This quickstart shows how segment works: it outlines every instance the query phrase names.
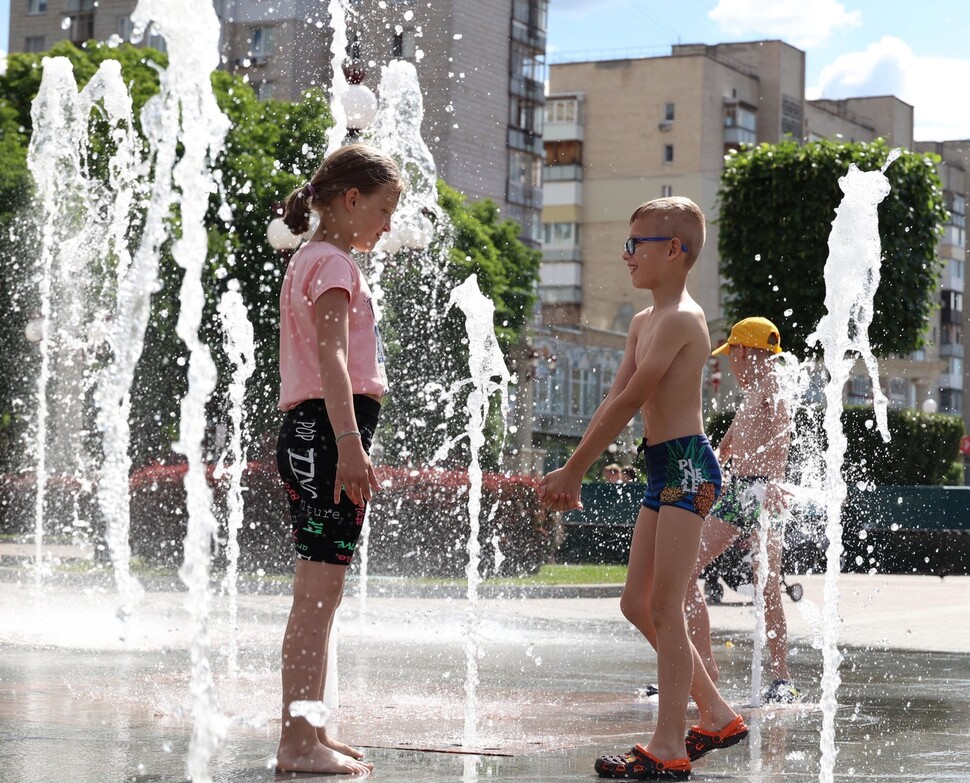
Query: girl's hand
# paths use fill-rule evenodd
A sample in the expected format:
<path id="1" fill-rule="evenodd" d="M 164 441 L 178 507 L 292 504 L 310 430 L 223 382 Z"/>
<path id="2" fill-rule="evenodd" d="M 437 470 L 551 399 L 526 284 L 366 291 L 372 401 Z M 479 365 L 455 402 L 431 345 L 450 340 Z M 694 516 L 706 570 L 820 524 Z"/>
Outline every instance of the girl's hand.
<path id="1" fill-rule="evenodd" d="M 350 500 L 357 506 L 362 506 L 370 499 L 374 491 L 380 489 L 375 470 L 358 437 L 352 436 L 343 439 L 338 445 L 338 456 L 334 487 L 334 504 L 339 503 L 341 491 L 345 492 Z"/>
<path id="2" fill-rule="evenodd" d="M 581 477 L 577 478 L 565 468 L 561 468 L 546 475 L 540 482 L 538 493 L 542 503 L 553 510 L 563 512 L 583 508 L 580 498 Z"/>
<path id="3" fill-rule="evenodd" d="M 765 489 L 763 505 L 768 512 L 776 516 L 783 514 L 787 509 L 789 505 L 789 500 L 791 493 L 777 484 L 771 483 Z"/>

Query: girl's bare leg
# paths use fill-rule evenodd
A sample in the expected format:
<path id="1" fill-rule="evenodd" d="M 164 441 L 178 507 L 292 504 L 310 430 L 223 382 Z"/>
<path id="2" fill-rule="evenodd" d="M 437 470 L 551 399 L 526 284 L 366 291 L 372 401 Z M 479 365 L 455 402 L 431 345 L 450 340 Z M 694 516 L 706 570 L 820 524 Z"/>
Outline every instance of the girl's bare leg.
<path id="1" fill-rule="evenodd" d="M 320 739 L 317 728 L 303 718 L 290 715 L 289 706 L 292 701 L 308 700 L 315 701 L 322 698 L 330 632 L 336 610 L 341 600 L 346 567 L 329 564 L 298 560 L 295 571 L 292 606 L 284 637 L 282 652 L 282 680 L 283 702 L 281 737 L 277 754 L 277 769 L 283 771 L 343 774 L 366 774 L 374 767 Z"/>

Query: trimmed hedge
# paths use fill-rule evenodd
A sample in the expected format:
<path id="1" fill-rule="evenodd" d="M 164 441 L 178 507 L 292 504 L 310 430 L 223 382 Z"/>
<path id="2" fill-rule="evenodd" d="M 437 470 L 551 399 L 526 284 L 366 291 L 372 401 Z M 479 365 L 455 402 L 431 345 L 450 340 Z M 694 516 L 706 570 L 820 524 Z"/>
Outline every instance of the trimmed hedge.
<path id="1" fill-rule="evenodd" d="M 469 488 L 465 472 L 383 468 L 378 472 L 385 489 L 375 495 L 369 513 L 368 569 L 371 573 L 388 575 L 464 577 L 470 525 L 467 508 Z M 482 547 L 481 573 L 485 576 L 534 573 L 545 563 L 551 562 L 563 538 L 558 515 L 546 511 L 539 503 L 536 478 L 488 473 L 483 476 L 480 539 Z M 151 564 L 171 566 L 181 564 L 186 523 L 184 464 L 156 464 L 133 472 L 130 482 L 131 503 L 130 534 L 132 554 Z M 288 506 L 274 463 L 250 462 L 243 478 L 245 510 L 239 540 L 241 569 L 288 572 L 292 569 L 293 555 Z M 0 531 L 23 534 L 33 529 L 33 477 L 0 477 L 4 500 Z M 209 466 L 208 477 L 220 526 L 220 540 L 217 545 L 217 565 L 224 560 L 227 535 L 226 482 L 213 479 L 213 466 Z M 78 487 L 51 480 L 49 508 L 69 506 Z M 82 497 L 84 518 L 97 519 L 96 502 L 89 496 Z M 95 521 L 91 535 L 97 543 L 103 541 L 103 525 Z M 70 519 L 49 528 L 52 534 L 70 528 Z"/>
<path id="2" fill-rule="evenodd" d="M 954 464 L 959 458 L 959 447 L 964 428 L 962 418 L 953 415 L 920 413 L 912 410 L 888 410 L 888 420 L 891 442 L 885 444 L 874 425 L 874 411 L 870 406 L 847 406 L 842 413 L 842 422 L 848 443 L 843 471 L 846 481 L 851 484 L 861 481 L 871 482 L 877 485 L 941 485 L 954 482 Z M 733 419 L 734 411 L 723 411 L 711 414 L 706 421 L 706 430 L 713 444 L 719 442 Z M 822 411 L 816 408 L 810 415 L 799 409 L 797 426 L 801 430 L 808 428 L 819 435 L 818 441 L 824 449 L 826 441 L 822 428 Z M 793 452 L 791 462 L 798 462 L 798 454 Z"/>

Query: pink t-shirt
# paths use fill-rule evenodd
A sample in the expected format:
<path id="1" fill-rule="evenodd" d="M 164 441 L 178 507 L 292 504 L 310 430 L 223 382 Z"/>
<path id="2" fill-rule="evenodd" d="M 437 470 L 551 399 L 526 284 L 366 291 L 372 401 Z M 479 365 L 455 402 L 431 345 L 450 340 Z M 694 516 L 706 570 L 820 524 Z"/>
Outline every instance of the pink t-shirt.
<path id="1" fill-rule="evenodd" d="M 377 327 L 377 317 L 369 287 L 351 257 L 336 247 L 326 242 L 312 241 L 304 244 L 290 260 L 284 278 L 280 295 L 280 370 L 281 382 L 279 408 L 285 411 L 308 399 L 323 399 L 323 388 L 320 373 L 314 303 L 326 291 L 336 288 L 349 292 L 349 339 L 347 363 L 353 393 L 382 397 L 387 391 L 383 349 Z"/>

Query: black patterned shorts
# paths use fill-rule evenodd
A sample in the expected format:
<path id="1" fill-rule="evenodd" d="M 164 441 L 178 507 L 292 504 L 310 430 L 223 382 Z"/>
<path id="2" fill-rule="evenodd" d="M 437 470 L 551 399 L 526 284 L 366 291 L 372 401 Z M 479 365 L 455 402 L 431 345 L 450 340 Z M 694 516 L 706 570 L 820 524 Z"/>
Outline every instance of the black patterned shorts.
<path id="1" fill-rule="evenodd" d="M 292 518 L 292 533 L 298 559 L 350 566 L 362 528 L 366 505 L 357 506 L 343 492 L 337 505 L 332 502 L 337 463 L 337 448 L 334 434 L 323 399 L 311 399 L 286 412 L 279 434 L 277 446 L 277 466 L 287 494 Z M 380 412 L 380 402 L 363 395 L 354 395 L 353 401 L 357 425 L 364 448 L 368 454 Z"/>

